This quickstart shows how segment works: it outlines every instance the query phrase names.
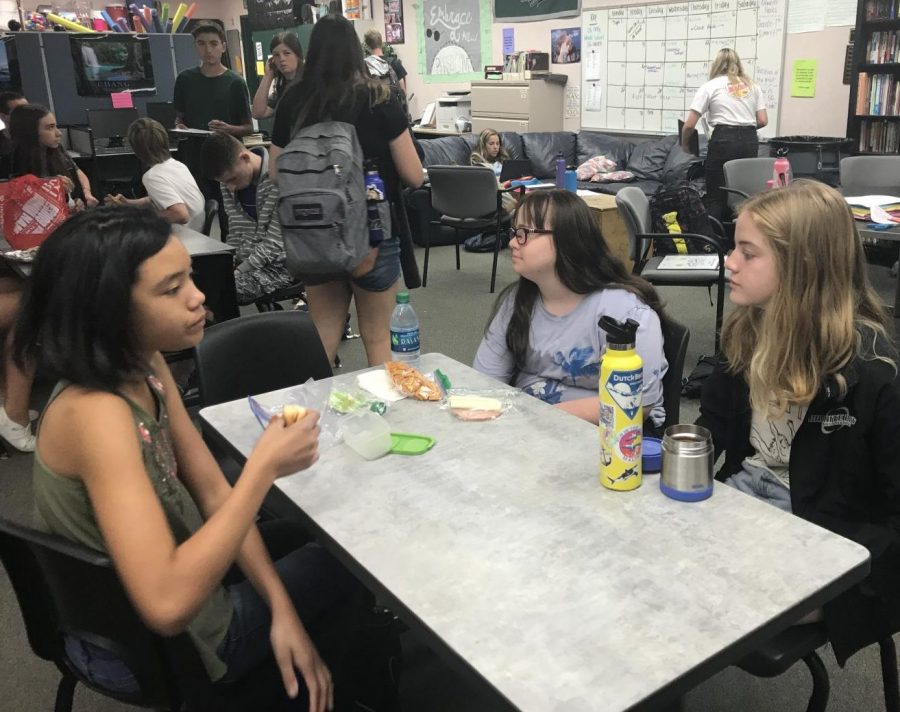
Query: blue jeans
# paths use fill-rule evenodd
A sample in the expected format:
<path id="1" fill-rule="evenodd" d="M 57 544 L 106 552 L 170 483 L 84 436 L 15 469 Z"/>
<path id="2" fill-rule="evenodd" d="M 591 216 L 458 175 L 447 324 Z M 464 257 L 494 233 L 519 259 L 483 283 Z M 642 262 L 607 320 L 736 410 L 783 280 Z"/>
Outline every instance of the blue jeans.
<path id="1" fill-rule="evenodd" d="M 280 577 L 303 624 L 336 680 L 341 676 L 340 668 L 367 592 L 335 559 L 315 543 L 295 548 L 308 537 L 302 529 L 290 522 L 277 521 L 261 524 L 259 528 Z M 233 604 L 233 614 L 228 630 L 216 651 L 228 669 L 221 682 L 232 682 L 274 660 L 269 637 L 271 620 L 271 611 L 247 579 L 226 586 Z M 87 679 L 107 690 L 123 693 L 136 693 L 140 689 L 137 680 L 125 662 L 104 648 L 71 636 L 65 636 L 65 648 L 70 661 Z M 298 672 L 301 692 L 295 702 L 298 710 L 308 708 L 302 677 Z M 242 578 L 233 571 L 228 578 Z"/>
<path id="2" fill-rule="evenodd" d="M 729 477 L 724 483 L 744 493 L 766 502 L 788 513 L 792 513 L 792 508 L 789 488 L 775 476 L 766 469 L 752 465 L 745 460 L 742 464 L 742 470 Z"/>
<path id="3" fill-rule="evenodd" d="M 372 270 L 358 278 L 351 277 L 347 274 L 325 275 L 312 275 L 304 276 L 303 280 L 306 285 L 316 286 L 333 281 L 349 280 L 358 287 L 370 292 L 383 292 L 391 288 L 401 275 L 400 252 L 400 240 L 396 237 L 391 237 L 380 244 L 378 254 Z"/>

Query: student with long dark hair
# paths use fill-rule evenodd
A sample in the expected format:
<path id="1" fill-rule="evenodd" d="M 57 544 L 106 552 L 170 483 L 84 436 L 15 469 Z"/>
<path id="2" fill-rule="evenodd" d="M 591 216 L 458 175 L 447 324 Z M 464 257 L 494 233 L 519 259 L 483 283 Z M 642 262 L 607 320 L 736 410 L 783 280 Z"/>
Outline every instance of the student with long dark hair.
<path id="1" fill-rule="evenodd" d="M 318 21 L 312 32 L 305 66 L 300 81 L 292 84 L 277 107 L 270 151 L 270 172 L 277 183 L 277 158 L 295 133 L 304 127 L 327 119 L 354 124 L 365 159 L 374 161 L 385 184 L 389 200 L 397 200 L 400 180 L 411 187 L 420 185 L 423 178 L 421 163 L 415 150 L 405 114 L 397 98 L 392 96 L 388 86 L 369 77 L 363 58 L 362 49 L 351 23 L 342 16 L 332 14 Z M 385 239 L 353 274 L 319 275 L 300 275 L 306 285 L 310 312 L 330 360 L 334 360 L 345 326 L 345 321 L 351 299 L 355 299 L 360 332 L 370 365 L 379 365 L 390 359 L 389 322 L 400 272 L 399 239 L 393 235 L 385 235 Z"/>
<path id="2" fill-rule="evenodd" d="M 270 56 L 266 64 L 266 70 L 252 101 L 252 116 L 256 119 L 264 119 L 273 115 L 276 107 L 288 85 L 299 77 L 303 67 L 303 52 L 297 35 L 292 32 L 280 32 L 273 36 L 269 46 Z"/>
<path id="3" fill-rule="evenodd" d="M 273 563 L 254 520 L 273 480 L 308 468 L 318 460 L 318 414 L 311 412 L 291 426 L 276 415 L 262 433 L 234 488 L 229 485 L 186 411 L 161 352 L 194 347 L 204 335 L 204 297 L 191 278 L 191 257 L 163 219 L 140 207 L 116 206 L 80 213 L 55 231 L 41 246 L 17 328 L 14 350 L 20 362 L 38 362 L 59 380 L 40 421 L 33 471 L 34 501 L 38 527 L 109 554 L 135 609 L 150 628 L 166 636 L 188 632 L 211 680 L 242 680 L 245 674 L 274 657 L 281 672 L 287 696 L 304 698 L 303 711 L 322 712 L 334 702 L 331 675 L 310 636 L 330 637 L 362 600 L 360 587 L 340 565 L 315 544 L 291 549 Z M 85 675 L 107 689 L 133 692 L 137 683 L 124 661 L 92 642 L 67 635 L 68 656 Z M 235 562 L 247 578 L 224 587 L 223 578 Z"/>
<path id="4" fill-rule="evenodd" d="M 61 138 L 55 115 L 43 106 L 35 104 L 24 104 L 15 108 L 10 115 L 10 135 L 12 143 L 11 164 L 11 176 L 19 176 L 29 174 L 44 178 L 63 177 L 68 194 L 83 206 L 92 207 L 98 204 L 98 200 L 93 196 L 88 178 L 75 164 L 60 144 Z"/>
<path id="5" fill-rule="evenodd" d="M 667 369 L 660 323 L 662 304 L 654 288 L 646 281 L 629 273 L 622 262 L 610 252 L 594 217 L 584 201 L 564 190 L 530 192 L 517 209 L 509 232 L 513 266 L 520 279 L 502 291 L 474 360 L 474 368 L 593 423 L 599 422 L 598 388 L 600 360 L 607 344 L 598 326 L 599 317 L 606 315 L 621 321 L 631 318 L 639 323 L 635 346 L 643 361 L 643 400 L 645 424 L 652 429 L 664 423 L 662 378 Z"/>

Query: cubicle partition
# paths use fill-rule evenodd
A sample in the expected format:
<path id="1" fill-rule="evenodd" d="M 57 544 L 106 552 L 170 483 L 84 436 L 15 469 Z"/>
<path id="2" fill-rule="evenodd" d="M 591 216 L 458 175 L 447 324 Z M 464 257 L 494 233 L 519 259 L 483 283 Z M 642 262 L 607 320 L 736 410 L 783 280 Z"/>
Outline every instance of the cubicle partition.
<path id="1" fill-rule="evenodd" d="M 109 96 L 79 96 L 77 79 L 67 32 L 23 32 L 16 34 L 15 40 L 22 66 L 22 93 L 31 101 L 36 101 L 52 106 L 58 122 L 63 125 L 87 125 L 87 109 L 112 109 Z M 193 46 L 193 38 L 187 34 L 149 34 L 150 53 L 156 87 L 153 91 L 137 91 L 133 93 L 134 106 L 141 116 L 146 116 L 146 102 L 171 101 L 175 88 L 175 77 L 183 70 L 197 66 L 198 61 Z M 48 90 L 40 93 L 37 81 L 46 66 L 46 77 L 49 84 Z"/>

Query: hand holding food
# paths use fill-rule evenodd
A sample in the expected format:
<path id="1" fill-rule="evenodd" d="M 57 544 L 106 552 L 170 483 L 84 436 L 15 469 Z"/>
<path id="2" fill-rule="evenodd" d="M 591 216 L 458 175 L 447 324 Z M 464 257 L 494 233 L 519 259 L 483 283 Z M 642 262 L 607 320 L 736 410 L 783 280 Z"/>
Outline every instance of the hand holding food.
<path id="1" fill-rule="evenodd" d="M 294 404 L 287 404 L 283 406 L 282 417 L 286 425 L 292 425 L 307 415 L 308 411 L 305 407 Z"/>

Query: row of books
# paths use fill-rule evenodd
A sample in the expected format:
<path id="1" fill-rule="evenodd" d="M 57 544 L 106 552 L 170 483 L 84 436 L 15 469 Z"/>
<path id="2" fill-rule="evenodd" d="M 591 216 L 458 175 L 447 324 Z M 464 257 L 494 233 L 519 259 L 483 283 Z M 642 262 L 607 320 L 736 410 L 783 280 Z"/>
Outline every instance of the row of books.
<path id="1" fill-rule="evenodd" d="M 900 30 L 895 31 L 883 31 L 873 32 L 866 47 L 866 59 L 867 63 L 895 63 L 900 61 Z"/>
<path id="2" fill-rule="evenodd" d="M 893 121 L 865 120 L 861 122 L 859 137 L 859 145 L 858 150 L 862 152 L 889 153 L 897 153 L 900 149 L 900 122 Z"/>
<path id="3" fill-rule="evenodd" d="M 867 20 L 878 19 L 894 19 L 900 17 L 900 0 L 867 0 L 865 7 L 865 16 Z"/>
<path id="4" fill-rule="evenodd" d="M 856 99 L 856 115 L 895 116 L 900 114 L 900 92 L 897 91 L 898 77 L 894 75 L 884 74 L 878 74 L 870 75 L 862 71 L 859 75 Z"/>

